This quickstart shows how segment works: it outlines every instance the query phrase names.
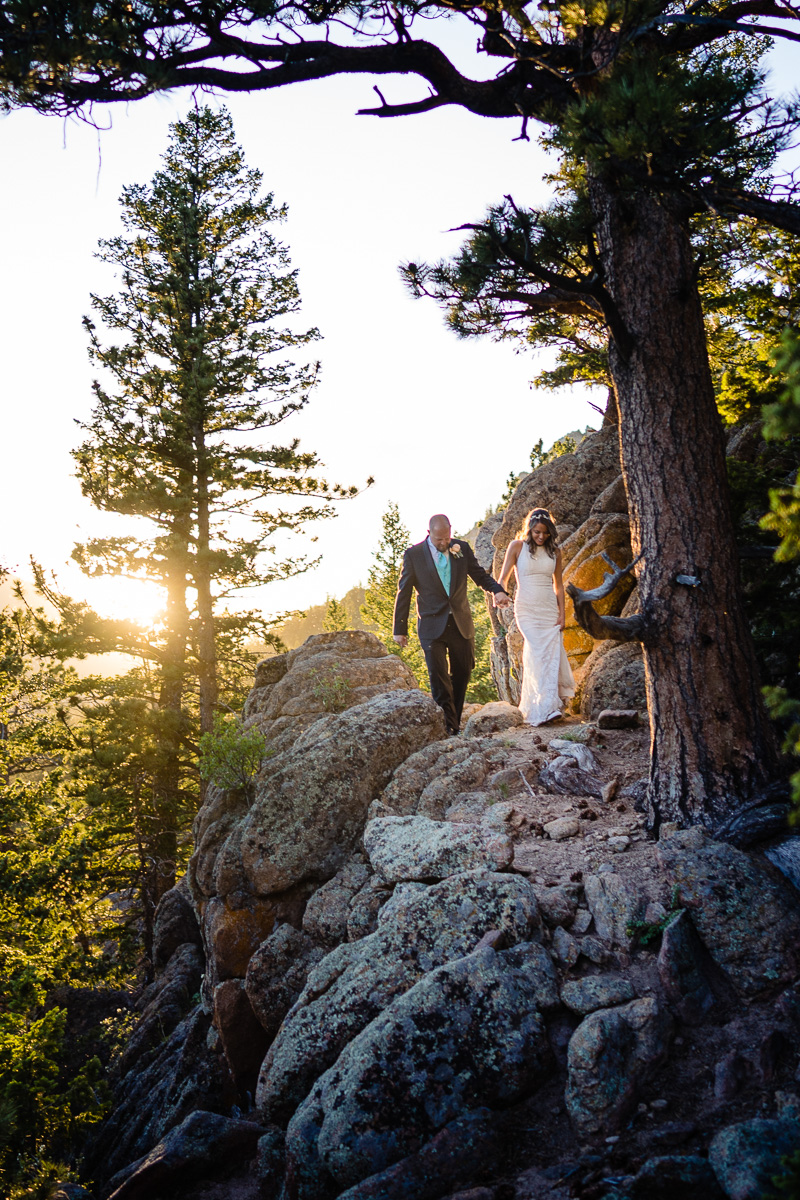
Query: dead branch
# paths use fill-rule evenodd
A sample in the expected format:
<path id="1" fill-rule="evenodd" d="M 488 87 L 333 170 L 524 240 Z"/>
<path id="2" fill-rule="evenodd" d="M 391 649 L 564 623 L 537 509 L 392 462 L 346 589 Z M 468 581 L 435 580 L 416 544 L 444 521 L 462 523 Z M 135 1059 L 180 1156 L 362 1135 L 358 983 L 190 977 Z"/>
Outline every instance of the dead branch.
<path id="1" fill-rule="evenodd" d="M 599 615 L 593 608 L 593 604 L 611 594 L 623 579 L 630 574 L 642 557 L 641 553 L 629 564 L 623 568 L 618 567 L 605 551 L 601 556 L 613 571 L 604 573 L 604 582 L 594 589 L 582 590 L 572 583 L 566 584 L 566 590 L 573 602 L 575 614 L 579 625 L 594 638 L 600 640 L 610 639 L 623 642 L 643 640 L 645 627 L 644 617 L 639 613 L 625 618 Z"/>

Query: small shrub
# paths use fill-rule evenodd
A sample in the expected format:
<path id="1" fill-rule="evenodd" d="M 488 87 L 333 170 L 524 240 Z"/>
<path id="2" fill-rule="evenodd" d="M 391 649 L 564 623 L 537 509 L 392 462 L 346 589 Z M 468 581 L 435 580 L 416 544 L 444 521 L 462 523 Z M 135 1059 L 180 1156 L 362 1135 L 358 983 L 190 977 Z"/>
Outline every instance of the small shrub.
<path id="1" fill-rule="evenodd" d="M 635 939 L 638 945 L 645 946 L 656 939 L 661 937 L 664 931 L 684 910 L 678 903 L 678 890 L 677 885 L 673 890 L 669 910 L 659 922 L 650 923 L 645 921 L 633 921 L 627 925 L 626 930 L 628 936 Z"/>
<path id="2" fill-rule="evenodd" d="M 323 672 L 316 670 L 311 673 L 316 677 L 312 690 L 313 695 L 320 700 L 326 712 L 340 712 L 346 708 L 351 686 L 341 673 L 338 667 L 334 667 Z"/>
<path id="3" fill-rule="evenodd" d="M 243 729 L 240 717 L 217 715 L 213 731 L 202 734 L 199 739 L 199 768 L 201 777 L 227 789 L 250 789 L 253 780 L 266 758 L 270 757 L 275 751 L 267 749 L 264 735 L 256 728 Z"/>

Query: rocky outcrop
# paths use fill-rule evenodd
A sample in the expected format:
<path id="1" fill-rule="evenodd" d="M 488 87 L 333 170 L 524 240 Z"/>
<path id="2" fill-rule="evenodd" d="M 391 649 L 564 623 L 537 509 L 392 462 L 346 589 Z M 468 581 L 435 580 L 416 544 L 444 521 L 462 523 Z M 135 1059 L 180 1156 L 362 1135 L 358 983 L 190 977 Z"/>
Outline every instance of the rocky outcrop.
<path id="1" fill-rule="evenodd" d="M 293 1179 L 297 1200 L 325 1200 L 407 1156 L 453 1120 L 482 1105 L 505 1105 L 532 1090 L 544 1077 L 550 1056 L 543 1020 L 534 1002 L 538 965 L 536 960 L 517 957 L 511 964 L 486 947 L 429 972 L 350 1042 L 333 1065 L 319 1080 L 290 1121 L 287 1132 L 287 1168 Z"/>
<path id="2" fill-rule="evenodd" d="M 280 919 L 299 926 L 307 899 L 320 884 L 331 878 L 355 850 L 362 835 L 370 803 L 385 786 L 395 768 L 417 750 L 444 734 L 442 712 L 425 693 L 407 688 L 380 695 L 340 713 L 327 715 L 305 730 L 290 749 L 268 760 L 256 782 L 252 803 L 237 797 L 233 802 L 213 788 L 195 823 L 197 849 L 190 863 L 189 877 L 211 967 L 206 978 L 207 988 L 227 978 L 244 977 L 250 957 Z"/>
<path id="3" fill-rule="evenodd" d="M 495 566 L 497 570 L 508 545 L 518 534 L 529 511 L 535 507 L 543 507 L 552 512 L 558 525 L 569 526 L 575 531 L 586 521 L 597 499 L 620 475 L 620 465 L 618 432 L 615 426 L 609 425 L 584 438 L 574 453 L 563 455 L 527 474 L 518 486 L 503 516 L 503 522 L 492 539 L 496 549 Z"/>
<path id="4" fill-rule="evenodd" d="M 243 1158 L 251 1157 L 263 1131 L 257 1123 L 231 1119 L 211 1112 L 195 1111 L 179 1126 L 175 1128 L 148 1154 L 129 1166 L 119 1181 L 113 1177 L 109 1185 L 111 1190 L 109 1200 L 151 1200 L 160 1195 L 172 1193 L 196 1179 L 213 1177 L 233 1173 Z"/>
<path id="5" fill-rule="evenodd" d="M 800 1150 L 800 1129 L 795 1115 L 791 1120 L 754 1119 L 726 1127 L 715 1136 L 709 1148 L 709 1162 L 727 1197 L 731 1200 L 762 1200 L 775 1175 L 779 1173 L 782 1159 Z"/>
<path id="6" fill-rule="evenodd" d="M 339 946 L 310 973 L 304 991 L 285 1020 L 263 1063 L 256 1100 L 264 1115 L 272 1120 L 286 1118 L 304 1099 L 315 1079 L 334 1063 L 347 1044 L 396 999 L 416 984 L 427 972 L 470 953 L 489 930 L 500 930 L 512 944 L 529 938 L 541 928 L 534 891 L 524 879 L 478 871 L 455 875 L 433 886 L 405 894 L 398 905 L 387 905 L 377 932 L 359 941 Z"/>
<path id="7" fill-rule="evenodd" d="M 750 996 L 796 979 L 800 973 L 800 896 L 776 873 L 733 846 L 708 840 L 698 826 L 661 839 L 657 854 L 668 878 L 676 890 L 679 903 L 689 910 L 694 925 L 714 960 L 743 995 Z"/>
<path id="8" fill-rule="evenodd" d="M 211 790 L 196 823 L 197 845 L 189 877 L 164 899 L 158 920 L 158 978 L 138 997 L 139 1025 L 125 1051 L 115 1110 L 100 1130 L 87 1162 L 100 1187 L 94 1198 L 178 1195 L 199 1200 L 226 1193 L 247 1200 L 491 1200 L 510 1193 L 567 1200 L 564 1180 L 577 1193 L 617 1200 L 751 1194 L 776 1146 L 772 1126 L 796 1120 L 797 1045 L 800 1040 L 800 896 L 768 860 L 692 831 L 664 827 L 657 845 L 631 804 L 646 766 L 647 733 L 630 718 L 605 728 L 565 723 L 547 740 L 528 726 L 495 724 L 496 705 L 476 713 L 475 736 L 444 739 L 440 710 L 415 688 L 393 688 L 286 733 L 247 794 Z M 755 1167 L 745 1185 L 730 1165 L 751 1151 Z"/>
<path id="9" fill-rule="evenodd" d="M 412 672 L 399 658 L 388 653 L 384 645 L 370 632 L 352 631 L 314 635 L 295 650 L 264 660 L 257 667 L 254 687 L 245 703 L 244 717 L 259 728 L 277 752 L 290 747 L 301 732 L 326 713 L 346 710 L 390 691 L 415 689 L 417 685 Z"/>
<path id="10" fill-rule="evenodd" d="M 605 709 L 646 711 L 646 698 L 644 664 L 641 648 L 638 643 L 618 643 L 608 640 L 596 643 L 595 647 L 586 660 L 581 676 L 579 694 L 580 711 L 585 720 L 593 720 Z"/>

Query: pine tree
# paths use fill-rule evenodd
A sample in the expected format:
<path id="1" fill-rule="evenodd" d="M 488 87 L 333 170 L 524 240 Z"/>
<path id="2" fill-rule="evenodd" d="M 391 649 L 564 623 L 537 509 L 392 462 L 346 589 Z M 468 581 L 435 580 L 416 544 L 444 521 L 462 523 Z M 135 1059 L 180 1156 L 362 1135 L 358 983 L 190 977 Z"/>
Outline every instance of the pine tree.
<path id="1" fill-rule="evenodd" d="M 223 599 L 238 590 L 300 573 L 313 564 L 301 557 L 275 559 L 275 535 L 333 515 L 331 499 L 356 493 L 318 477 L 319 458 L 291 440 L 281 446 L 267 442 L 273 428 L 305 406 L 318 371 L 315 363 L 295 365 L 288 356 L 317 340 L 316 329 L 299 332 L 280 323 L 296 315 L 300 302 L 296 273 L 271 229 L 286 218 L 286 210 L 261 193 L 261 174 L 246 166 L 227 112 L 196 108 L 172 127 L 169 147 L 150 185 L 127 186 L 122 192 L 124 234 L 100 243 L 100 259 L 119 268 L 121 288 L 114 296 L 92 296 L 93 319 L 85 318 L 92 361 L 104 374 L 94 385 L 96 404 L 75 457 L 83 492 L 101 509 L 141 519 L 131 535 L 97 538 L 75 548 L 74 556 L 88 574 L 119 573 L 154 581 L 165 591 L 166 609 L 157 645 L 116 693 L 85 697 L 83 715 L 105 728 L 105 741 L 124 755 L 120 762 L 94 738 L 91 745 L 107 794 L 133 789 L 148 832 L 141 850 L 154 864 L 147 910 L 174 881 L 178 834 L 187 805 L 186 751 L 195 741 L 192 712 L 197 707 L 200 731 L 211 730 L 221 691 L 253 656 L 247 642 L 272 640 L 269 623 L 258 612 L 220 612 Z M 127 722 L 140 723 L 144 740 L 127 745 Z"/>
<path id="2" fill-rule="evenodd" d="M 113 855 L 86 802 L 70 753 L 71 736 L 58 711 L 58 702 L 76 685 L 77 677 L 41 633 L 37 617 L 23 607 L 0 610 L 0 1115 L 0 1192 L 5 1195 L 43 1195 L 57 1179 L 64 1179 L 81 1132 L 105 1115 L 109 1094 L 95 1050 L 67 1044 L 64 1009 L 59 1003 L 65 987 L 119 986 L 130 965 L 120 921 L 107 895 L 114 890 Z M 113 938 L 117 952 L 108 954 L 109 940 Z"/>
<path id="3" fill-rule="evenodd" d="M 126 234 L 101 242 L 100 259 L 119 268 L 122 288 L 115 296 L 92 296 L 93 319 L 85 318 L 93 361 L 113 383 L 95 382 L 96 403 L 83 443 L 75 453 L 82 490 L 99 508 L 146 519 L 153 534 L 96 539 L 76 548 L 75 557 L 90 574 L 123 573 L 156 581 L 166 591 L 166 646 L 162 705 L 178 712 L 189 673 L 198 679 L 201 729 L 210 730 L 219 689 L 219 631 L 234 639 L 269 633 L 258 613 L 220 614 L 220 600 L 234 592 L 302 572 L 312 564 L 302 557 L 265 561 L 278 531 L 300 530 L 310 521 L 332 517 L 331 498 L 355 495 L 356 489 L 330 485 L 316 474 L 319 459 L 292 440 L 283 445 L 264 444 L 269 431 L 306 405 L 317 374 L 317 363 L 295 365 L 285 355 L 311 345 L 320 335 L 277 324 L 297 313 L 300 303 L 296 271 L 291 271 L 288 253 L 271 231 L 287 211 L 261 192 L 262 174 L 246 166 L 226 110 L 195 109 L 171 128 L 171 143 L 151 184 L 126 186 L 121 197 Z M 95 320 L 114 338 L 103 344 Z"/>
<path id="4" fill-rule="evenodd" d="M 348 616 L 343 604 L 334 597 L 331 597 L 327 600 L 325 616 L 323 622 L 323 631 L 328 632 L 343 631 L 349 629 L 349 621 Z"/>
<path id="5" fill-rule="evenodd" d="M 393 641 L 393 622 L 394 606 L 404 553 L 410 543 L 410 534 L 401 519 L 397 503 L 390 502 L 382 518 L 382 535 L 369 572 L 364 602 L 361 608 L 362 615 L 369 628 L 373 630 L 390 652 L 401 658 L 412 670 L 420 687 L 427 690 L 429 686 L 424 657 L 415 632 L 410 627 L 408 645 L 404 650 Z"/>

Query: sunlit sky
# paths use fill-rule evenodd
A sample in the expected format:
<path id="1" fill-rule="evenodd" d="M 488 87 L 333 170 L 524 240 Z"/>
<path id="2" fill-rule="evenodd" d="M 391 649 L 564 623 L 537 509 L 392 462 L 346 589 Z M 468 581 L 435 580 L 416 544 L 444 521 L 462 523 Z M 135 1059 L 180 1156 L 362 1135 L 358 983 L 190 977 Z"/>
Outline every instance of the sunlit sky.
<path id="1" fill-rule="evenodd" d="M 320 455 L 331 479 L 351 484 L 376 476 L 372 489 L 340 506 L 338 519 L 309 528 L 320 540 L 295 539 L 296 553 L 322 553 L 322 562 L 313 572 L 246 595 L 247 603 L 271 613 L 318 603 L 366 580 L 388 501 L 396 501 L 413 540 L 423 537 L 431 512 L 446 511 L 457 531 L 465 531 L 500 499 L 509 472 L 526 469 L 532 444 L 600 421 L 588 401 L 602 402 L 601 394 L 532 391 L 528 382 L 544 362 L 533 354 L 516 355 L 509 345 L 456 340 L 433 303 L 412 300 L 396 273 L 400 260 L 431 260 L 457 250 L 463 235 L 448 230 L 482 216 L 488 204 L 509 193 L 522 205 L 545 201 L 547 160 L 535 141 L 517 141 L 519 122 L 486 120 L 452 108 L 390 121 L 354 115 L 373 101 L 370 78 L 323 81 L 259 95 L 205 99 L 228 107 L 249 163 L 262 169 L 266 188 L 289 205 L 289 220 L 279 231 L 299 269 L 304 320 L 321 328 L 322 379 L 307 409 L 280 428 Z M 26 577 L 30 555 L 55 572 L 63 589 L 110 614 L 147 617 L 160 606 L 155 591 L 123 581 L 89 581 L 69 559 L 75 541 L 134 530 L 128 521 L 99 512 L 81 497 L 70 453 L 92 408 L 91 374 L 80 317 L 89 310 L 89 293 L 114 291 L 111 269 L 94 259 L 97 241 L 121 230 L 118 196 L 125 183 L 149 182 L 167 145 L 168 128 L 193 102 L 189 93 L 176 93 L 93 113 L 100 128 L 19 111 L 1 119 L 0 231 L 3 446 L 0 499 L 4 516 L 0 563 Z M 390 99 L 421 95 L 419 82 L 395 79 L 380 85 Z M 793 84 L 792 59 L 781 51 L 780 75 Z M 451 32 L 457 54 L 475 42 L 470 29 L 462 46 Z"/>

